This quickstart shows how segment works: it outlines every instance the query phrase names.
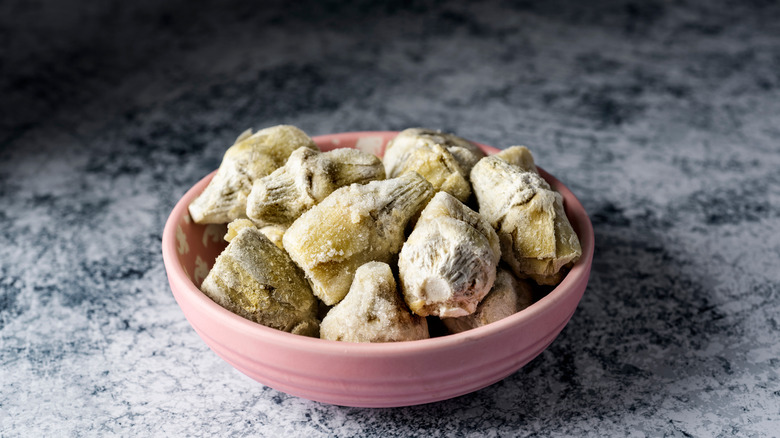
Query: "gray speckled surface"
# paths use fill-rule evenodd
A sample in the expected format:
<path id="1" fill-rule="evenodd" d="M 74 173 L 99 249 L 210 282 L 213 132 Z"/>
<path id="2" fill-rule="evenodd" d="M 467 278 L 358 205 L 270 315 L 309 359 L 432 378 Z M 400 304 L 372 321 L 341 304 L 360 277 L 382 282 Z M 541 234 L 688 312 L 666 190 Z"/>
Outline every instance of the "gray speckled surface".
<path id="1" fill-rule="evenodd" d="M 0 3 L 0 423 L 3 436 L 181 436 L 186 435 L 259 436 L 567 436 L 778 436 L 780 428 L 780 24 L 780 5 L 774 1 L 729 2 L 599 1 L 575 6 L 572 2 L 432 3 L 297 3 L 194 5 L 188 2 L 88 3 L 10 1 Z M 468 138 L 501 147 L 521 143 L 533 148 L 539 164 L 573 189 L 591 215 L 598 240 L 590 285 L 572 321 L 548 350 L 506 380 L 469 395 L 434 404 L 398 409 L 361 409 L 330 406 L 289 396 L 253 382 L 215 356 L 191 329 L 170 294 L 160 252 L 162 228 L 170 209 L 187 188 L 217 166 L 227 145 L 248 126 L 259 128 L 280 123 L 296 124 L 312 135 L 343 131 L 400 129 L 418 125 L 453 131 Z"/>

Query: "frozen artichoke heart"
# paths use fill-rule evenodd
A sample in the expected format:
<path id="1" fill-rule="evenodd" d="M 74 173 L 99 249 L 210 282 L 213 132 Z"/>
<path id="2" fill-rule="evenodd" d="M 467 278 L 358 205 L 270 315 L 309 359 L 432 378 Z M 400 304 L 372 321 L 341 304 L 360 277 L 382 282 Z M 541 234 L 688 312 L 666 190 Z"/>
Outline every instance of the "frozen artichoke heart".
<path id="1" fill-rule="evenodd" d="M 502 159 L 507 162 L 520 168 L 525 171 L 533 172 L 538 174 L 533 157 L 529 149 L 524 146 L 511 146 L 494 155 L 494 156 Z"/>
<path id="2" fill-rule="evenodd" d="M 383 158 L 386 173 L 388 177 L 395 177 L 407 172 L 414 171 L 426 178 L 434 187 L 435 191 L 445 191 L 451 194 L 463 202 L 467 201 L 471 193 L 471 189 L 468 178 L 471 168 L 485 155 L 478 147 L 466 140 L 455 135 L 432 130 L 417 128 L 410 128 L 401 132 L 392 140 L 388 144 Z"/>
<path id="3" fill-rule="evenodd" d="M 271 242 L 275 244 L 278 248 L 283 249 L 283 244 L 282 242 L 283 236 L 286 231 L 287 227 L 282 226 L 278 225 L 267 225 L 259 228 L 260 232 L 266 236 Z"/>
<path id="4" fill-rule="evenodd" d="M 226 234 L 224 238 L 228 243 L 237 235 L 240 230 L 249 227 L 256 228 L 280 249 L 283 249 L 282 242 L 282 237 L 286 229 L 286 227 L 275 225 L 271 225 L 258 228 L 256 224 L 249 219 L 236 219 L 228 224 Z"/>
<path id="5" fill-rule="evenodd" d="M 301 147 L 313 150 L 319 150 L 312 139 L 298 128 L 288 125 L 280 125 L 261 130 L 254 134 L 244 133 L 237 139 L 236 143 L 227 150 L 216 174 L 202 194 L 195 199 L 189 206 L 190 217 L 197 223 L 228 223 L 234 219 L 246 217 L 246 202 L 255 180 L 267 175 L 284 164 L 292 152 Z"/>
<path id="6" fill-rule="evenodd" d="M 554 285 L 560 282 L 563 276 L 563 268 L 571 265 L 581 257 L 581 248 L 579 240 L 564 212 L 562 196 L 553 190 L 536 171 L 535 166 L 525 171 L 521 164 L 510 163 L 499 154 L 481 159 L 472 170 L 471 177 L 480 212 L 497 231 L 501 244 L 502 258 L 519 278 L 531 278 L 540 284 Z M 509 159 L 519 156 L 516 149 L 511 148 L 502 154 Z"/>
<path id="7" fill-rule="evenodd" d="M 385 172 L 381 161 L 377 156 L 354 149 L 343 148 L 324 153 L 305 148 L 299 148 L 291 154 L 286 164 L 269 175 L 255 181 L 247 201 L 247 216 L 259 225 L 275 225 L 288 226 L 304 212 L 321 201 L 336 189 L 354 183 L 364 183 L 385 178 Z"/>
<path id="8" fill-rule="evenodd" d="M 308 336 L 318 336 L 319 325 L 316 318 L 317 301 L 303 275 L 284 251 L 276 246 L 256 228 L 252 226 L 246 226 L 237 230 L 226 248 L 218 257 L 213 267 L 201 285 L 201 290 L 215 302 L 233 313 L 263 325 L 287 332 Z"/>
<path id="9" fill-rule="evenodd" d="M 508 270 L 499 267 L 496 276 L 494 286 L 478 305 L 476 311 L 470 315 L 454 318 L 443 318 L 442 321 L 450 333 L 457 333 L 483 326 L 510 316 L 530 306 L 533 302 L 533 287 L 528 281 L 518 279 Z"/>
<path id="10" fill-rule="evenodd" d="M 429 338 L 429 333 L 426 319 L 410 313 L 400 296 L 390 266 L 380 262 L 369 262 L 359 267 L 355 273 L 354 280 L 346 297 L 329 311 L 322 321 L 320 335 L 322 339 L 350 342 L 385 342 L 408 341 Z"/>
<path id="11" fill-rule="evenodd" d="M 489 223 L 477 213 L 446 192 L 438 192 L 422 212 L 416 225 L 400 252 L 398 264 L 400 280 L 405 300 L 413 312 L 422 316 L 433 315 L 443 317 L 457 317 L 471 314 L 485 295 L 489 292 L 495 279 L 496 267 L 500 258 L 500 249 L 498 236 Z"/>
<path id="12" fill-rule="evenodd" d="M 390 262 L 393 256 L 399 252 L 404 240 L 404 230 L 407 224 L 426 204 L 434 194 L 432 186 L 422 177 L 415 173 L 409 173 L 397 178 L 380 181 L 373 181 L 363 185 L 355 184 L 338 189 L 298 218 L 288 229 L 283 238 L 283 246 L 293 260 L 305 271 L 315 295 L 328 305 L 333 305 L 342 300 L 350 288 L 356 269 L 363 264 L 372 261 Z"/>
<path id="13" fill-rule="evenodd" d="M 224 241 L 231 242 L 235 238 L 242 229 L 247 228 L 256 228 L 256 226 L 251 220 L 247 219 L 236 219 L 227 224 L 227 231 L 224 237 Z"/>

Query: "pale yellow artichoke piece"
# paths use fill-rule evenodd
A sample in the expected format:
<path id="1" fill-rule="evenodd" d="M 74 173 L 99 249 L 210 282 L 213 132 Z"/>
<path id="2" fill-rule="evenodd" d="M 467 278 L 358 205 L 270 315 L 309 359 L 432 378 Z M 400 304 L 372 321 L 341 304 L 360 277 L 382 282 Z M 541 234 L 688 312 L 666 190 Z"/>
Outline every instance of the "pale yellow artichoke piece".
<path id="1" fill-rule="evenodd" d="M 558 284 L 564 278 L 565 268 L 574 264 L 579 258 L 582 252 L 579 240 L 565 214 L 562 195 L 553 191 L 554 198 L 553 202 L 554 214 L 553 226 L 554 244 L 554 256 L 546 257 L 518 257 L 505 259 L 515 272 L 522 272 L 539 284 L 552 285 Z M 502 241 L 502 247 L 510 248 L 509 242 Z M 514 247 L 522 247 L 521 244 Z M 549 227 L 549 223 L 544 224 Z"/>
<path id="2" fill-rule="evenodd" d="M 260 232 L 264 234 L 271 242 L 275 244 L 278 248 L 283 249 L 283 244 L 282 242 L 283 236 L 287 229 L 288 228 L 283 226 L 277 225 L 267 225 L 259 228 Z"/>
<path id="3" fill-rule="evenodd" d="M 519 280 L 508 270 L 499 267 L 497 272 L 495 282 L 492 289 L 482 300 L 473 314 L 461 317 L 451 318 L 443 318 L 442 321 L 450 333 L 457 333 L 483 326 L 510 316 L 530 306 L 533 302 L 533 287 L 529 281 Z"/>
<path id="4" fill-rule="evenodd" d="M 381 160 L 376 156 L 354 149 L 338 149 L 324 153 L 305 148 L 300 148 L 292 153 L 285 165 L 266 176 L 255 181 L 247 202 L 247 216 L 259 225 L 275 225 L 288 226 L 304 212 L 323 200 L 327 196 L 338 188 L 355 183 L 363 184 L 375 180 L 384 180 L 385 174 Z"/>
<path id="5" fill-rule="evenodd" d="M 234 219 L 246 217 L 246 201 L 255 180 L 267 175 L 283 165 L 293 151 L 301 147 L 318 150 L 312 139 L 298 128 L 288 125 L 280 125 L 261 130 L 251 135 L 246 132 L 239 136 L 238 141 L 226 151 L 217 173 L 201 195 L 196 198 L 189 206 L 190 215 L 195 223 L 228 223 Z"/>
<path id="6" fill-rule="evenodd" d="M 455 135 L 432 130 L 417 128 L 410 128 L 401 132 L 387 144 L 383 160 L 387 177 L 394 177 L 412 171 L 419 173 L 431 183 L 436 191 L 446 191 L 465 203 L 471 193 L 471 188 L 469 182 L 469 173 L 471 169 L 485 154 L 482 150 L 470 142 Z"/>
<path id="7" fill-rule="evenodd" d="M 490 290 L 493 284 L 500 255 L 499 239 L 491 225 L 477 213 L 446 192 L 438 192 L 422 212 L 419 219 L 400 252 L 398 264 L 400 281 L 405 300 L 413 312 L 422 316 L 458 317 L 470 314 L 475 311 L 479 302 Z"/>
<path id="8" fill-rule="evenodd" d="M 410 313 L 398 292 L 396 283 L 390 265 L 380 262 L 370 262 L 361 266 L 356 270 L 351 287 L 345 298 L 331 309 L 322 321 L 320 329 L 320 338 L 348 342 L 386 342 L 409 341 L 429 338 L 429 333 L 426 319 Z"/>
<path id="9" fill-rule="evenodd" d="M 408 222 L 417 215 L 433 196 L 433 187 L 417 173 L 409 173 L 397 178 L 380 181 L 373 181 L 363 185 L 355 184 L 338 189 L 298 218 L 283 235 L 283 246 L 291 257 L 305 272 L 315 294 L 327 305 L 335 305 L 347 294 L 357 268 L 368 261 L 389 262 L 400 250 L 404 240 L 404 230 Z"/>
<path id="10" fill-rule="evenodd" d="M 292 261 L 284 251 L 276 246 L 253 226 L 246 226 L 239 229 L 226 248 L 218 257 L 213 267 L 201 285 L 201 290 L 215 302 L 233 313 L 263 325 L 287 332 L 309 336 L 318 336 L 319 325 L 316 316 L 318 304 L 302 272 Z"/>
<path id="11" fill-rule="evenodd" d="M 251 220 L 247 219 L 235 219 L 229 223 L 227 227 L 227 231 L 224 238 L 227 242 L 231 242 L 238 234 L 239 231 L 245 228 L 249 227 L 256 228 L 256 226 Z"/>
<path id="12" fill-rule="evenodd" d="M 286 230 L 286 227 L 275 225 L 266 226 L 258 228 L 256 224 L 249 219 L 235 219 L 227 225 L 227 232 L 224 238 L 228 243 L 237 235 L 239 231 L 247 227 L 256 228 L 277 246 L 281 249 L 283 249 L 282 240 L 283 235 Z"/>
<path id="13" fill-rule="evenodd" d="M 519 165 L 511 163 L 495 155 L 481 159 L 471 171 L 471 179 L 479 207 L 479 211 L 497 231 L 501 244 L 502 258 L 513 270 L 516 275 L 522 278 L 531 278 L 540 284 L 556 285 L 563 277 L 562 269 L 573 264 L 581 256 L 581 246 L 563 209 L 563 197 L 549 186 L 536 171 L 525 170 Z M 524 155 L 524 151 L 511 151 L 505 155 L 508 159 L 528 165 L 527 158 L 519 159 L 515 158 Z"/>
<path id="14" fill-rule="evenodd" d="M 528 148 L 524 146 L 511 146 L 494 155 L 496 157 L 500 158 L 509 163 L 519 167 L 523 170 L 538 173 L 533 156 Z"/>

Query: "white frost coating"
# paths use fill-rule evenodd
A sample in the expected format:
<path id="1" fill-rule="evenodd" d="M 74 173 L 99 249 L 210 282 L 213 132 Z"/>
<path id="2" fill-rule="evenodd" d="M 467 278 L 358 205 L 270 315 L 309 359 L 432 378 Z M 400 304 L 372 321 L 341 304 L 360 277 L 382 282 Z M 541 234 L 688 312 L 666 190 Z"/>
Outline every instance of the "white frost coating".
<path id="1" fill-rule="evenodd" d="M 382 181 L 373 181 L 363 185 L 355 184 L 340 188 L 298 218 L 284 234 L 283 245 L 294 261 L 305 271 L 315 293 L 326 305 L 335 305 L 348 293 L 356 269 L 361 265 L 370 261 L 388 262 L 400 250 L 403 243 L 406 224 L 420 211 L 433 196 L 433 187 L 417 173 L 409 173 L 400 177 Z"/>
<path id="2" fill-rule="evenodd" d="M 321 201 L 338 188 L 355 183 L 363 184 L 375 180 L 383 180 L 386 176 L 380 159 L 374 155 L 353 149 L 338 149 L 324 153 L 304 148 L 300 148 L 291 154 L 285 165 L 266 176 L 255 181 L 247 201 L 247 216 L 260 226 L 269 225 L 288 226 L 304 212 Z"/>
<path id="3" fill-rule="evenodd" d="M 564 267 L 574 264 L 581 254 L 581 245 L 564 211 L 562 196 L 551 188 L 538 173 L 529 152 L 521 147 L 514 147 L 499 154 L 481 159 L 472 169 L 471 179 L 481 215 L 496 229 L 501 243 L 502 258 L 512 269 L 515 274 L 522 278 L 531 278 L 540 284 L 555 285 L 563 279 Z"/>
<path id="4" fill-rule="evenodd" d="M 489 324 L 507 317 L 528 307 L 533 303 L 533 289 L 530 282 L 518 279 L 508 270 L 499 267 L 494 285 L 490 292 L 482 300 L 473 314 L 455 318 L 443 318 L 442 321 L 450 333 L 457 333 Z"/>
<path id="5" fill-rule="evenodd" d="M 236 219 L 227 224 L 227 230 L 224 236 L 224 241 L 231 242 L 235 238 L 242 229 L 250 227 L 252 228 L 256 228 L 255 224 L 251 220 L 247 219 Z"/>
<path id="6" fill-rule="evenodd" d="M 201 291 L 218 304 L 235 314 L 263 325 L 296 334 L 311 336 L 317 336 L 318 324 L 316 319 L 317 303 L 303 274 L 284 251 L 276 246 L 256 228 L 250 225 L 241 227 L 239 223 L 233 230 L 237 232 L 231 239 L 229 244 L 216 260 L 213 267 L 201 285 Z"/>
<path id="7" fill-rule="evenodd" d="M 357 269 L 352 285 L 347 295 L 341 302 L 331 309 L 322 321 L 320 328 L 320 338 L 348 342 L 383 342 L 406 341 L 429 338 L 429 333 L 426 319 L 410 313 L 400 296 L 390 266 L 380 262 L 370 262 Z"/>
<path id="8" fill-rule="evenodd" d="M 239 136 L 238 141 L 226 151 L 217 173 L 201 195 L 190 204 L 189 212 L 195 223 L 228 223 L 234 219 L 246 217 L 246 201 L 255 180 L 267 175 L 284 164 L 292 152 L 301 147 L 318 150 L 312 139 L 298 128 L 288 125 L 280 125 L 261 130 L 254 134 L 248 136 L 246 131 Z"/>
<path id="9" fill-rule="evenodd" d="M 490 290 L 495 279 L 496 267 L 500 257 L 499 239 L 494 230 L 485 219 L 446 192 L 438 192 L 423 211 L 414 229 L 404 245 L 399 256 L 399 275 L 405 300 L 413 312 L 421 316 L 436 315 L 443 317 L 453 317 L 464 316 L 474 312 L 479 302 Z"/>
<path id="10" fill-rule="evenodd" d="M 445 191 L 451 194 L 463 202 L 467 201 L 471 193 L 471 188 L 469 182 L 469 174 L 472 168 L 484 154 L 478 147 L 466 140 L 455 135 L 427 129 L 411 128 L 401 132 L 392 140 L 388 143 L 383 160 L 387 176 L 394 177 L 413 170 L 428 180 L 437 191 Z"/>
<path id="11" fill-rule="evenodd" d="M 258 228 L 255 223 L 248 219 L 236 219 L 228 224 L 226 233 L 223 239 L 229 242 L 238 235 L 241 230 L 245 228 Z M 286 227 L 275 225 L 271 225 L 259 228 L 260 232 L 279 248 L 283 250 L 282 241 L 283 234 L 286 230 Z"/>

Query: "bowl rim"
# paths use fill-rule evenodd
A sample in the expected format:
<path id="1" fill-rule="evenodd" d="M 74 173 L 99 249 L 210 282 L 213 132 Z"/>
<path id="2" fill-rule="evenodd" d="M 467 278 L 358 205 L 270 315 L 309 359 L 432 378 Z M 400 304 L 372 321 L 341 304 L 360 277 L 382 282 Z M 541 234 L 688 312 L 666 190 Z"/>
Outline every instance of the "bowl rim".
<path id="1" fill-rule="evenodd" d="M 162 239 L 163 260 L 170 282 L 181 286 L 179 292 L 189 297 L 190 304 L 231 330 L 236 330 L 255 338 L 286 348 L 316 354 L 347 356 L 378 357 L 403 353 L 428 352 L 434 350 L 446 350 L 494 336 L 509 329 L 530 324 L 550 311 L 570 293 L 576 292 L 576 284 L 583 281 L 587 284 L 594 251 L 594 233 L 590 219 L 580 201 L 564 184 L 537 165 L 540 175 L 554 188 L 564 196 L 566 213 L 578 232 L 582 248 L 582 255 L 560 283 L 545 296 L 524 310 L 495 322 L 463 332 L 420 340 L 383 343 L 355 343 L 335 341 L 292 334 L 264 326 L 234 314 L 216 303 L 198 289 L 186 274 L 178 259 L 176 248 L 176 231 L 180 218 L 188 212 L 188 205 L 203 189 L 215 174 L 216 169 L 198 181 L 178 200 L 165 223 Z M 379 136 L 386 138 L 396 135 L 399 131 L 355 131 L 315 136 L 311 138 L 319 145 L 341 138 Z M 502 149 L 471 141 L 490 155 L 498 152 Z"/>

